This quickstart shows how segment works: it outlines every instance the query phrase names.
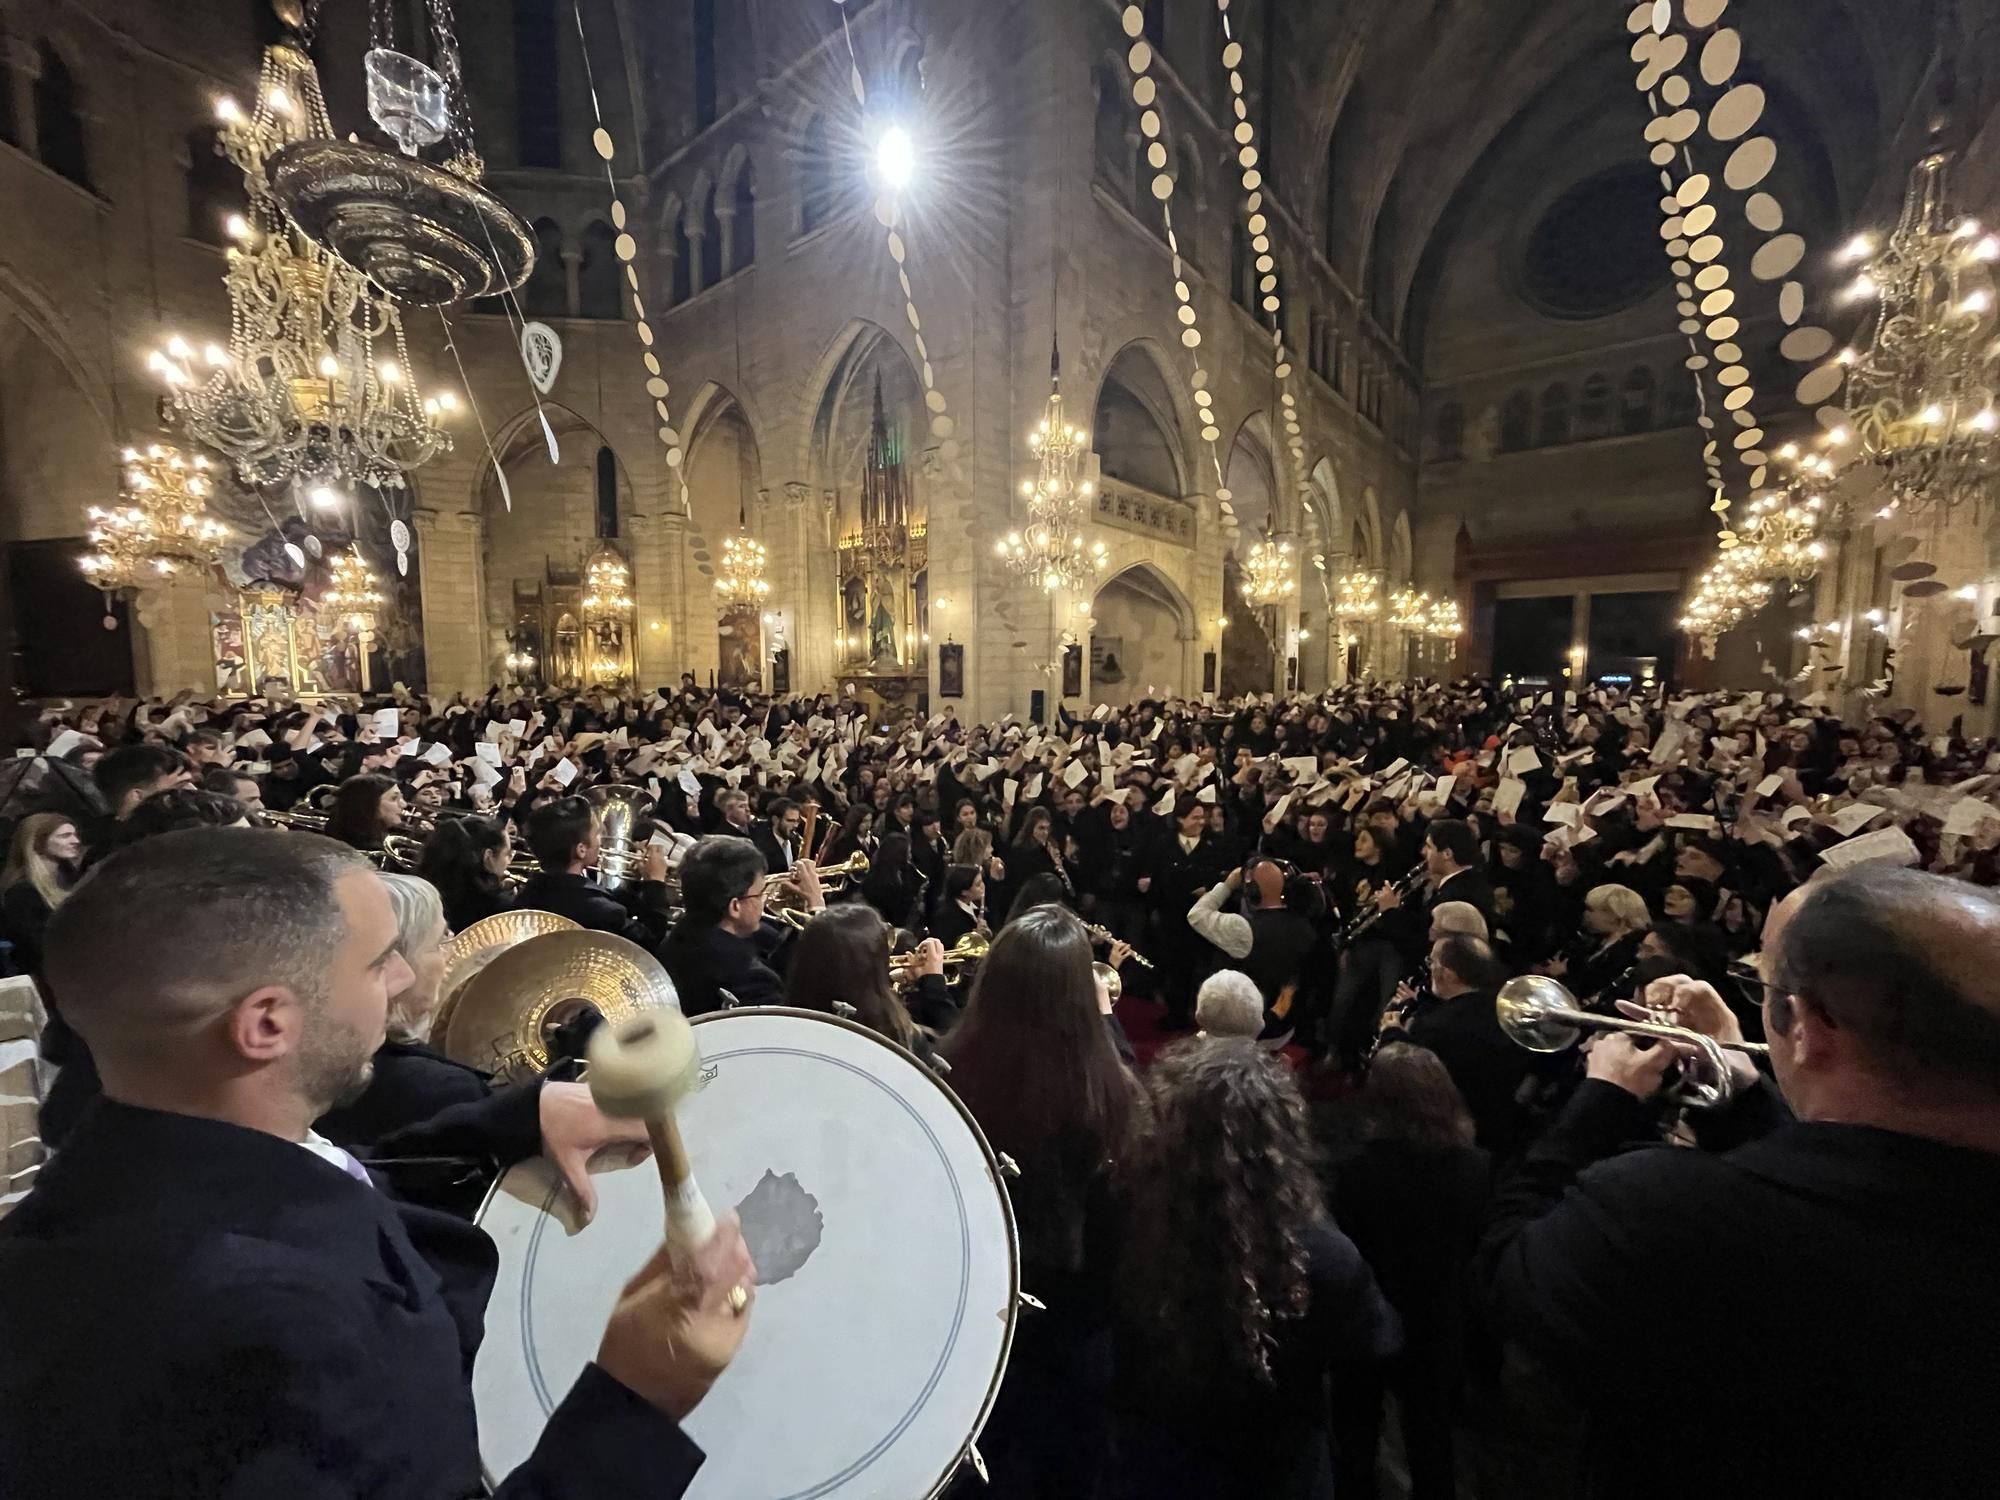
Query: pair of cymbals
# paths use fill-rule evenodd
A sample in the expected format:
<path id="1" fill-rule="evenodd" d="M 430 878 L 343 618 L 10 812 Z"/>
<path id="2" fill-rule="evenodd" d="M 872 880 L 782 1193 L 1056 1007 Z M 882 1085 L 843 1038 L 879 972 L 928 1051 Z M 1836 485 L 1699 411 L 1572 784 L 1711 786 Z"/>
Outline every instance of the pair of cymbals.
<path id="1" fill-rule="evenodd" d="M 584 930 L 562 918 L 544 912 L 512 912 L 475 925 L 459 937 L 472 950 L 462 962 L 479 964 L 450 992 L 450 1008 L 432 1029 L 437 1045 L 452 1059 L 509 1078 L 530 1077 L 549 1066 L 552 1037 L 559 1028 L 593 1010 L 614 1027 L 650 1010 L 680 1008 L 677 993 L 663 965 L 647 950 L 615 934 Z M 481 934 L 478 929 L 509 918 L 523 919 Z"/>

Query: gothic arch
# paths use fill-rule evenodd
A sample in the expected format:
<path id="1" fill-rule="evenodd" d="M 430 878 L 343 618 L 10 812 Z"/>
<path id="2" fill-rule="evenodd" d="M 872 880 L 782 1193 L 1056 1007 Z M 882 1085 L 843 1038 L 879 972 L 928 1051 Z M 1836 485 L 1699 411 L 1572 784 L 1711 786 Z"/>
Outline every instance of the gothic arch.
<path id="1" fill-rule="evenodd" d="M 687 457 L 681 469 L 687 486 L 690 556 L 703 578 L 712 577 L 724 540 L 736 530 L 740 517 L 749 517 L 754 531 L 758 492 L 764 488 L 764 469 L 755 426 L 743 402 L 730 390 L 710 381 L 698 391 L 686 415 Z"/>
<path id="2" fill-rule="evenodd" d="M 1157 564 L 1142 561 L 1131 564 L 1099 582 L 1093 593 L 1093 601 L 1108 588 L 1121 584 L 1134 588 L 1171 611 L 1175 619 L 1178 641 L 1194 640 L 1199 634 L 1197 615 L 1185 592 Z"/>
<path id="3" fill-rule="evenodd" d="M 1392 587 L 1410 583 L 1413 579 L 1413 554 L 1411 528 L 1407 510 L 1398 513 L 1392 529 L 1388 562 L 1388 577 Z"/>
<path id="4" fill-rule="evenodd" d="M 1106 363 L 1088 412 L 1090 443 L 1100 457 L 1103 474 L 1174 499 L 1184 497 L 1192 488 L 1188 459 L 1189 443 L 1174 396 L 1176 385 L 1168 362 L 1154 339 L 1141 337 L 1122 345 Z"/>
<path id="5" fill-rule="evenodd" d="M 511 473 L 518 467 L 547 462 L 546 441 L 536 405 L 530 403 L 493 428 L 491 452 L 481 460 L 471 487 L 471 509 L 491 515 L 507 512 L 495 474 L 496 466 Z M 599 447 L 608 447 L 618 456 L 621 501 L 628 503 L 635 492 L 626 459 L 598 426 L 571 408 L 545 399 L 538 408 L 556 437 L 563 468 L 576 464 L 593 465 Z M 518 495 L 513 510 L 521 509 Z"/>
<path id="6" fill-rule="evenodd" d="M 804 386 L 804 406 L 798 427 L 801 437 L 795 472 L 804 473 L 817 491 L 837 491 L 851 475 L 858 474 L 867 434 L 872 400 L 871 373 L 880 372 L 885 378 L 885 396 L 917 422 L 924 405 L 914 363 L 898 338 L 879 323 L 856 318 L 833 337 Z M 918 429 L 907 435 L 914 441 L 922 435 Z M 921 475 L 912 473 L 921 494 Z"/>

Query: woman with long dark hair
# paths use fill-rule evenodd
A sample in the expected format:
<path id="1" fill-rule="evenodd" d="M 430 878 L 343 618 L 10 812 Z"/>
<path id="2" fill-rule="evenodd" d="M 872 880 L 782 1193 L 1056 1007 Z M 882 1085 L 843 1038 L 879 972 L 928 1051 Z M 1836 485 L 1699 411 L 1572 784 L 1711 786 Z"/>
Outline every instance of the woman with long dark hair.
<path id="1" fill-rule="evenodd" d="M 1331 1171 L 1331 1200 L 1337 1220 L 1368 1261 L 1404 1325 L 1405 1351 L 1387 1370 L 1357 1371 L 1334 1393 L 1337 1493 L 1343 1500 L 1368 1500 L 1376 1494 L 1374 1478 L 1385 1392 L 1395 1390 L 1412 1500 L 1452 1500 L 1456 1493 L 1452 1422 L 1466 1367 L 1468 1265 L 1479 1235 L 1492 1176 L 1489 1157 L 1474 1145 L 1474 1119 L 1441 1060 L 1425 1048 L 1393 1041 L 1376 1052 L 1358 1100 L 1359 1139 L 1338 1157 Z"/>
<path id="2" fill-rule="evenodd" d="M 501 827 L 484 818 L 447 818 L 426 837 L 417 873 L 438 889 L 446 921 L 452 931 L 460 931 L 478 921 L 511 908 L 513 902 L 504 880 L 513 858 L 512 842 Z"/>
<path id="3" fill-rule="evenodd" d="M 400 829 L 406 804 L 400 786 L 389 776 L 370 773 L 351 777 L 341 783 L 334 797 L 326 834 L 362 851 L 380 850 L 385 834 Z"/>
<path id="4" fill-rule="evenodd" d="M 1138 1500 L 1242 1495 L 1267 1500 L 1325 1500 L 1333 1494 L 1326 1385 L 1329 1368 L 1387 1359 L 1401 1343 L 1398 1323 L 1361 1255 L 1325 1214 L 1315 1168 L 1317 1157 L 1305 1101 L 1284 1063 L 1241 1041 L 1196 1039 L 1162 1053 L 1148 1076 L 1154 1128 L 1128 1173 L 1128 1250 L 1121 1282 L 1119 1366 L 1131 1378 L 1121 1401 L 1121 1461 L 1114 1492 Z"/>
<path id="5" fill-rule="evenodd" d="M 1053 818 L 1048 808 L 1035 805 L 1024 814 L 1018 836 L 1007 852 L 1009 874 L 1016 892 L 1037 875 L 1046 874 L 1057 877 L 1068 892 L 1067 903 L 1074 904 L 1074 885 L 1061 849 L 1054 839 Z"/>
<path id="6" fill-rule="evenodd" d="M 944 1045 L 953 1087 L 997 1150 L 1021 1165 L 1021 1176 L 1009 1182 L 1021 1244 L 1022 1282 L 1047 1308 L 1021 1320 L 1004 1383 L 980 1444 L 992 1473 L 991 1493 L 1003 1499 L 1085 1500 L 1096 1493 L 1108 1446 L 1111 1363 L 1111 1290 L 1118 1265 L 1114 1170 L 1133 1148 L 1145 1117 L 1141 1091 L 1118 1057 L 1099 1010 L 1089 937 L 1078 918 L 1058 907 L 1030 911 L 998 933 L 976 979 L 963 1017 Z"/>
<path id="7" fill-rule="evenodd" d="M 862 897 L 890 926 L 900 928 L 920 927 L 921 905 L 926 880 L 912 861 L 912 842 L 908 833 L 890 832 L 881 836 L 871 868 L 861 884 Z"/>
<path id="8" fill-rule="evenodd" d="M 931 1039 L 917 1025 L 912 1013 L 924 1015 L 926 1025 L 947 1026 L 956 1014 L 942 977 L 942 965 L 935 944 L 924 944 L 913 958 L 920 976 L 907 1009 L 890 982 L 890 930 L 872 906 L 859 902 L 827 907 L 808 924 L 794 942 L 787 977 L 786 1004 L 829 1014 L 843 1014 L 930 1062 L 936 1054 Z"/>

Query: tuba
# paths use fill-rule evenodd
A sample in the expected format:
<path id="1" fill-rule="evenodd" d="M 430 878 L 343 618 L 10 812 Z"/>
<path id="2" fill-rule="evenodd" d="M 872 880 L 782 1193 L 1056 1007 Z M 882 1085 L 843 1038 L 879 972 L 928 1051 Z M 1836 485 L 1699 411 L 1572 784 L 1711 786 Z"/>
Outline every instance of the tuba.
<path id="1" fill-rule="evenodd" d="M 655 804 L 654 798 L 642 788 L 626 784 L 594 786 L 587 795 L 598 816 L 601 847 L 599 863 L 599 883 L 606 891 L 614 891 L 639 880 L 644 847 L 637 837 L 639 827 L 649 816 Z"/>

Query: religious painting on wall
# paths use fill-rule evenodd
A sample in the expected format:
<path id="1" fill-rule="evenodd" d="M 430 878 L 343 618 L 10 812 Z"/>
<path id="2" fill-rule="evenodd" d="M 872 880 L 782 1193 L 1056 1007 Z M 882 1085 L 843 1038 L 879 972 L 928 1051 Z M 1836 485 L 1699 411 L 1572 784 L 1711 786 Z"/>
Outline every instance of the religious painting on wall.
<path id="1" fill-rule="evenodd" d="M 1094 685 L 1114 686 L 1124 683 L 1126 676 L 1124 665 L 1125 651 L 1122 637 L 1093 635 L 1091 639 L 1091 674 Z"/>
<path id="2" fill-rule="evenodd" d="M 964 646 L 954 642 L 943 644 L 939 649 L 939 693 L 941 698 L 962 698 L 964 694 Z"/>
<path id="3" fill-rule="evenodd" d="M 791 693 L 790 655 L 789 648 L 782 648 L 774 651 L 772 658 L 772 674 L 771 693 L 779 698 Z"/>
<path id="4" fill-rule="evenodd" d="M 1064 647 L 1062 664 L 1063 694 L 1066 698 L 1080 696 L 1082 692 L 1082 649 L 1080 645 L 1073 644 Z"/>
<path id="5" fill-rule="evenodd" d="M 1216 683 L 1218 664 L 1218 654 L 1212 651 L 1203 653 L 1202 690 L 1205 694 L 1216 692 Z"/>
<path id="6" fill-rule="evenodd" d="M 757 607 L 749 603 L 737 603 L 721 611 L 718 618 L 718 686 L 739 690 L 755 690 L 761 688 L 761 622 Z"/>

